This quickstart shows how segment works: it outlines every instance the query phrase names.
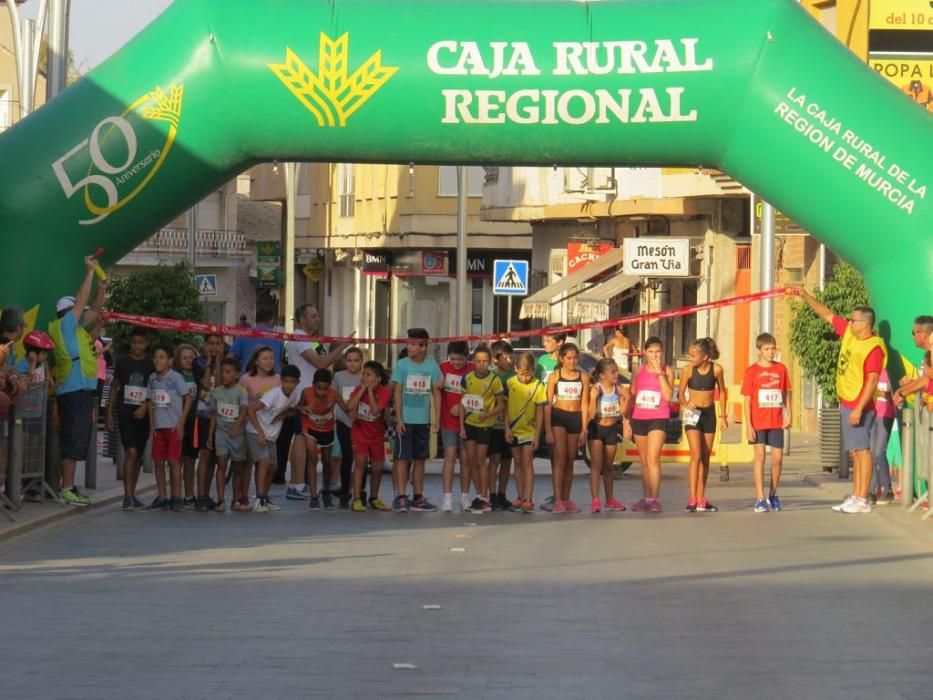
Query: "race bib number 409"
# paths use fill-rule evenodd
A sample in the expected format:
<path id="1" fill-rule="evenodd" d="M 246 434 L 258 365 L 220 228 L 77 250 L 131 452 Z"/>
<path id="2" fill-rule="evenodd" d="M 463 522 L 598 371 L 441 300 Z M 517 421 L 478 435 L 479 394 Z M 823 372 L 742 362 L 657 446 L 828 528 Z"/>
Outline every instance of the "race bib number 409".
<path id="1" fill-rule="evenodd" d="M 133 200 L 149 183 L 162 166 L 175 141 L 181 120 L 184 89 L 183 85 L 172 85 L 166 93 L 160 86 L 140 97 L 121 114 L 107 117 L 98 122 L 90 134 L 51 165 L 65 196 L 69 200 L 78 195 L 88 216 L 78 220 L 81 225 L 95 225 Z"/>

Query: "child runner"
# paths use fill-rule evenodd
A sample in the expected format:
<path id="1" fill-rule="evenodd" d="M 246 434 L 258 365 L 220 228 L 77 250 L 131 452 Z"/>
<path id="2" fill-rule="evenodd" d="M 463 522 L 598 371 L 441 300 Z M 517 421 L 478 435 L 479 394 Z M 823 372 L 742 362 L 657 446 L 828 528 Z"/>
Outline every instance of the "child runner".
<path id="1" fill-rule="evenodd" d="M 256 402 L 266 393 L 280 386 L 281 378 L 275 371 L 275 354 L 270 346 L 259 346 L 254 351 L 247 364 L 245 372 L 238 381 L 246 388 L 250 405 Z M 242 468 L 233 472 L 233 496 L 232 511 L 250 511 L 249 488 L 253 464 L 260 460 L 251 451 L 252 441 L 248 438 L 247 447 L 250 452 Z M 274 446 L 270 453 L 276 457 Z M 269 450 L 264 450 L 263 454 L 269 455 Z"/>
<path id="2" fill-rule="evenodd" d="M 628 404 L 631 417 L 630 426 L 639 454 L 642 465 L 643 498 L 632 507 L 636 511 L 661 512 L 662 508 L 659 498 L 661 475 L 661 453 L 666 437 L 666 430 L 670 414 L 670 401 L 673 395 L 674 376 L 671 368 L 662 364 L 663 344 L 659 337 L 649 337 L 644 346 L 644 362 L 634 377 L 632 387 L 633 400 Z"/>
<path id="3" fill-rule="evenodd" d="M 535 376 L 547 387 L 549 377 L 558 366 L 558 348 L 566 341 L 567 335 L 564 331 L 551 330 L 540 337 L 544 353 L 537 359 Z M 541 509 L 547 511 L 553 510 L 556 495 L 552 494 L 541 503 Z M 553 474 L 554 464 L 553 447 L 548 442 L 548 450 L 550 454 Z M 559 324 L 551 324 L 545 328 L 553 329 L 560 328 Z"/>
<path id="4" fill-rule="evenodd" d="M 627 377 L 631 375 L 631 357 L 637 350 L 627 336 L 627 326 L 621 325 L 614 328 L 612 336 L 605 345 L 603 349 L 603 353 L 604 357 L 615 361 L 619 371 Z"/>
<path id="5" fill-rule="evenodd" d="M 460 435 L 460 417 L 462 410 L 461 400 L 463 395 L 462 379 L 467 372 L 474 368 L 468 361 L 469 349 L 464 341 L 455 341 L 448 344 L 447 353 L 448 359 L 439 366 L 443 378 L 436 384 L 440 389 L 439 429 L 444 453 L 442 473 L 443 494 L 441 508 L 442 512 L 453 512 L 453 486 L 454 464 L 459 458 L 461 487 L 460 500 L 461 511 L 470 510 L 471 500 L 469 495 L 471 477 L 465 442 Z"/>
<path id="6" fill-rule="evenodd" d="M 544 424 L 544 408 L 547 403 L 547 393 L 544 383 L 535 377 L 535 360 L 532 353 L 524 352 L 519 355 L 515 363 L 515 375 L 508 379 L 505 386 L 505 391 L 507 398 L 507 421 L 505 431 L 506 440 L 511 444 L 513 456 L 515 460 L 515 477 L 518 494 L 510 509 L 514 512 L 533 513 L 535 509 L 533 498 L 534 474 L 533 458 L 539 444 L 541 430 Z"/>
<path id="7" fill-rule="evenodd" d="M 495 424 L 496 415 L 504 409 L 503 387 L 499 376 L 490 370 L 491 360 L 491 352 L 488 346 L 480 345 L 473 353 L 474 370 L 467 372 L 462 379 L 463 395 L 461 402 L 463 409 L 460 414 L 460 438 L 466 441 L 467 457 L 469 469 L 478 483 L 476 499 L 471 503 L 471 513 L 484 513 L 491 510 L 489 498 L 489 472 L 486 465 L 487 454 L 492 428 Z"/>
<path id="8" fill-rule="evenodd" d="M 337 441 L 332 452 L 332 457 L 339 455 L 340 459 L 339 467 L 340 483 L 340 489 L 339 504 L 342 509 L 348 507 L 352 488 L 352 476 L 354 469 L 354 458 L 352 448 L 351 432 L 352 420 L 339 404 L 336 408 L 336 433 Z M 333 387 L 345 405 L 352 393 L 360 383 L 362 377 L 361 370 L 363 363 L 363 351 L 358 347 L 353 347 L 345 351 L 343 358 L 344 368 L 334 373 Z"/>
<path id="9" fill-rule="evenodd" d="M 552 512 L 556 514 L 581 512 L 579 508 L 571 499 L 571 491 L 575 458 L 586 437 L 583 426 L 587 424 L 589 407 L 582 399 L 589 394 L 590 377 L 577 368 L 579 350 L 574 343 L 563 343 L 558 350 L 559 368 L 549 376 L 547 383 L 547 403 L 544 414 L 547 443 L 552 446 L 552 478 L 555 500 Z"/>
<path id="10" fill-rule="evenodd" d="M 361 383 L 354 389 L 346 406 L 348 413 L 355 416 L 351 430 L 352 446 L 355 463 L 353 477 L 353 501 L 350 508 L 354 512 L 365 512 L 367 508 L 362 496 L 363 484 L 368 464 L 370 471 L 370 488 L 369 509 L 385 512 L 389 508 L 378 498 L 385 458 L 385 425 L 387 409 L 391 405 L 392 391 L 384 384 L 384 371 L 382 365 L 375 361 L 368 361 L 363 366 Z"/>
<path id="11" fill-rule="evenodd" d="M 172 358 L 171 348 L 160 346 L 155 351 L 153 356 L 154 372 L 149 378 L 147 390 L 147 409 L 153 434 L 152 457 L 154 462 L 158 495 L 148 508 L 153 510 L 170 508 L 173 512 L 183 510 L 181 461 L 181 447 L 185 425 L 193 400 L 188 384 L 180 374 L 171 368 Z M 164 468 L 170 469 L 171 498 L 168 497 Z"/>
<path id="12" fill-rule="evenodd" d="M 216 480 L 217 500 L 212 509 L 216 512 L 226 512 L 225 495 L 228 465 L 232 464 L 232 471 L 240 471 L 247 458 L 246 442 L 244 426 L 248 416 L 249 399 L 245 387 L 238 383 L 240 373 L 238 360 L 231 356 L 220 361 L 220 385 L 213 390 L 213 406 L 214 410 L 209 427 L 209 446 L 216 455 Z"/>
<path id="13" fill-rule="evenodd" d="M 720 412 L 719 425 L 721 430 L 727 429 L 727 398 L 721 365 L 714 361 L 720 356 L 715 341 L 708 337 L 694 340 L 688 348 L 688 363 L 681 373 L 679 389 L 679 399 L 683 408 L 681 416 L 690 451 L 690 460 L 688 472 L 689 496 L 686 508 L 687 512 L 716 512 L 719 508 L 708 501 L 705 492 L 709 473 L 710 457 L 717 427 L 715 400 L 715 389 L 719 389 Z"/>
<path id="14" fill-rule="evenodd" d="M 309 509 L 314 510 L 334 508 L 333 498 L 326 486 L 333 481 L 331 454 L 331 449 L 335 441 L 335 408 L 346 405 L 332 386 L 332 376 L 329 370 L 320 369 L 315 372 L 312 385 L 304 389 L 298 406 L 308 457 L 307 466 L 310 489 Z M 324 488 L 319 498 L 317 486 L 317 467 L 319 459 L 322 466 L 322 484 Z"/>
<path id="15" fill-rule="evenodd" d="M 115 427 L 119 428 L 120 437 L 124 450 L 123 475 L 123 486 L 124 490 L 123 509 L 127 511 L 145 507 L 136 496 L 136 490 L 141 462 L 150 434 L 150 422 L 147 414 L 146 403 L 148 382 L 155 369 L 152 359 L 147 354 L 149 341 L 147 330 L 136 327 L 131 330 L 129 341 L 130 355 L 116 357 L 106 419 L 108 431 L 113 432 Z M 114 409 L 116 405 L 117 425 L 114 421 Z"/>
<path id="16" fill-rule="evenodd" d="M 407 355 L 394 366 L 392 377 L 397 433 L 398 433 L 393 474 L 395 496 L 392 507 L 394 512 L 406 512 L 410 510 L 432 512 L 438 509 L 423 496 L 425 461 L 428 457 L 430 433 L 438 430 L 437 410 L 440 404 L 440 391 L 436 386 L 442 377 L 438 364 L 431 358 L 427 357 L 428 332 L 422 328 L 408 329 Z M 406 493 L 411 469 L 414 488 L 414 496 L 410 504 Z"/>
<path id="17" fill-rule="evenodd" d="M 200 449 L 200 435 L 198 431 L 197 413 L 195 408 L 187 415 L 182 443 L 182 460 L 184 491 L 184 507 L 193 509 L 196 505 L 195 490 L 195 465 Z M 198 389 L 193 367 L 198 352 L 191 344 L 181 344 L 175 350 L 173 362 L 173 369 L 183 377 L 193 400 L 197 401 Z M 207 425 L 205 422 L 203 438 L 206 444 Z"/>
<path id="18" fill-rule="evenodd" d="M 300 380 L 300 370 L 292 365 L 285 365 L 281 370 L 280 385 L 266 392 L 259 398 L 250 402 L 248 408 L 247 441 L 251 457 L 257 463 L 256 474 L 256 501 L 252 511 L 266 513 L 282 509 L 268 499 L 268 493 L 276 468 L 276 441 L 282 428 L 283 419 L 293 414 L 300 398 L 296 389 Z"/>
<path id="19" fill-rule="evenodd" d="M 756 492 L 755 512 L 781 511 L 782 505 L 777 493 L 781 474 L 784 442 L 783 430 L 791 425 L 790 385 L 787 369 L 783 364 L 774 360 L 777 348 L 775 337 L 769 333 L 762 333 L 755 340 L 760 359 L 746 370 L 741 389 L 743 397 L 743 419 L 748 427 L 747 434 L 749 442 L 754 444 L 754 466 L 753 475 Z M 766 450 L 770 447 L 771 458 L 771 474 L 769 494 L 766 500 L 764 491 L 764 465 L 766 458 Z"/>
<path id="20" fill-rule="evenodd" d="M 207 334 L 205 338 L 203 355 L 196 358 L 192 367 L 197 389 L 197 401 L 195 407 L 194 427 L 192 433 L 196 441 L 198 454 L 196 472 L 197 492 L 196 509 L 204 513 L 215 506 L 210 497 L 210 486 L 216 459 L 213 451 L 209 446 L 210 426 L 214 413 L 212 393 L 215 388 L 220 386 L 220 365 L 224 352 L 224 341 L 222 336 L 217 334 Z"/>
<path id="21" fill-rule="evenodd" d="M 505 437 L 506 411 L 504 407 L 496 416 L 496 421 L 492 429 L 488 454 L 489 458 L 488 469 L 490 490 L 495 489 L 490 498 L 492 511 L 505 511 L 510 509 L 511 504 L 507 496 L 507 490 L 511 469 L 512 455 L 510 445 Z M 515 375 L 512 365 L 513 346 L 505 340 L 497 340 L 491 346 L 493 371 L 499 378 L 504 388 L 509 378 Z"/>
<path id="22" fill-rule="evenodd" d="M 614 477 L 613 468 L 620 432 L 620 422 L 627 411 L 630 397 L 629 385 L 620 385 L 619 367 L 614 359 L 602 359 L 597 363 L 595 371 L 596 381 L 589 391 L 589 413 L 592 417 L 588 427 L 588 433 L 591 467 L 590 481 L 592 501 L 590 511 L 597 514 L 604 508 L 599 498 L 599 484 L 601 475 L 604 484 L 605 496 L 605 511 L 625 511 L 625 506 L 614 497 Z"/>

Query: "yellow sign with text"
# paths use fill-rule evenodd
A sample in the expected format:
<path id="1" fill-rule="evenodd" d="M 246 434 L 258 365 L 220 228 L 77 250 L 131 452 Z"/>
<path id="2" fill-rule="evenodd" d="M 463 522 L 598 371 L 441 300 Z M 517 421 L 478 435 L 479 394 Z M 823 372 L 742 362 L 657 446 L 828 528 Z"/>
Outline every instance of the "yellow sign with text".
<path id="1" fill-rule="evenodd" d="M 874 0 L 870 3 L 869 22 L 869 29 L 905 30 L 918 29 L 933 29 L 933 8 L 929 0 Z"/>

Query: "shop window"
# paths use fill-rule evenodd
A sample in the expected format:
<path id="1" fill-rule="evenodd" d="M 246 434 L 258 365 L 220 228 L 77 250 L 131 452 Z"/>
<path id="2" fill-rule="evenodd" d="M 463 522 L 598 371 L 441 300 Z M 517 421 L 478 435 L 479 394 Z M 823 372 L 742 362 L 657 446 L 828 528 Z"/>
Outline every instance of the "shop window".
<path id="1" fill-rule="evenodd" d="M 340 217 L 353 217 L 355 210 L 355 181 L 354 164 L 340 163 L 337 167 L 338 190 L 339 202 Z"/>

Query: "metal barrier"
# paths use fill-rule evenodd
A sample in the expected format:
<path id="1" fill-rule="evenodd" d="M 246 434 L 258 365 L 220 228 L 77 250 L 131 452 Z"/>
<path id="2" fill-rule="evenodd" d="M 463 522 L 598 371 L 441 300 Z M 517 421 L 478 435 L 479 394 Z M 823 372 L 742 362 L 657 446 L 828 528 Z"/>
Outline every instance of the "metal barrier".
<path id="1" fill-rule="evenodd" d="M 47 381 L 27 383 L 26 389 L 18 398 L 12 408 L 9 435 L 9 460 L 6 478 L 6 496 L 9 507 L 14 511 L 19 511 L 24 491 L 40 502 L 47 496 L 57 501 L 57 496 L 46 480 L 46 453 L 49 406 L 48 394 L 49 386 Z"/>
<path id="2" fill-rule="evenodd" d="M 933 413 L 927 410 L 918 392 L 912 404 L 904 406 L 901 412 L 902 467 L 901 476 L 902 506 L 912 513 L 929 503 L 930 487 L 933 482 Z M 933 516 L 933 511 L 928 510 L 921 519 L 926 520 Z M 915 482 L 920 484 L 920 493 L 914 493 Z M 919 482 L 920 478 L 925 479 L 925 483 Z"/>

